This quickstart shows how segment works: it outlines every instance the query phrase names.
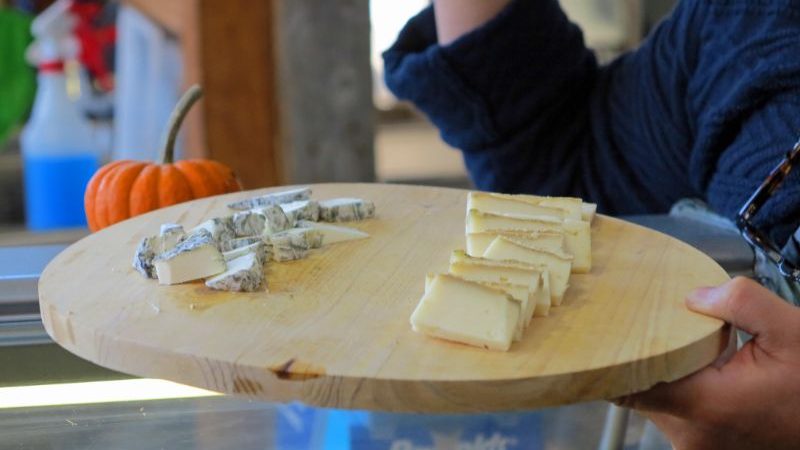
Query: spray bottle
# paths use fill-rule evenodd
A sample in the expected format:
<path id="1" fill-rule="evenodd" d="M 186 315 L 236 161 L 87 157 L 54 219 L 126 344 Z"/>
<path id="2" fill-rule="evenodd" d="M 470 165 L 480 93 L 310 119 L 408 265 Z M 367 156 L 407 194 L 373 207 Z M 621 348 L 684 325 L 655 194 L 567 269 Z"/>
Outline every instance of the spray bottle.
<path id="1" fill-rule="evenodd" d="M 76 75 L 67 76 L 64 71 L 77 70 L 78 45 L 72 34 L 76 21 L 70 13 L 71 0 L 59 0 L 33 21 L 32 30 L 36 40 L 29 50 L 28 57 L 38 68 L 38 88 L 31 116 L 21 135 L 25 191 L 26 221 L 30 230 L 43 230 L 86 226 L 83 204 L 83 194 L 87 183 L 100 164 L 101 151 L 96 142 L 91 123 L 80 110 L 77 100 L 80 81 Z"/>

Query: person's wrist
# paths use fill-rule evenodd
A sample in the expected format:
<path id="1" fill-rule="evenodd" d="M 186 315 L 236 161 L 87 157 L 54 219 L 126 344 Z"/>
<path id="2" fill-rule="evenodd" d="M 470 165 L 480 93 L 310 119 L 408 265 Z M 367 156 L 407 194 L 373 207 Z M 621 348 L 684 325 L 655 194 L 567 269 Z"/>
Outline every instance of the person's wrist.
<path id="1" fill-rule="evenodd" d="M 443 45 L 451 43 L 460 37 L 481 26 L 493 18 L 511 2 L 511 0 L 434 0 L 434 10 L 436 21 L 438 42 Z"/>

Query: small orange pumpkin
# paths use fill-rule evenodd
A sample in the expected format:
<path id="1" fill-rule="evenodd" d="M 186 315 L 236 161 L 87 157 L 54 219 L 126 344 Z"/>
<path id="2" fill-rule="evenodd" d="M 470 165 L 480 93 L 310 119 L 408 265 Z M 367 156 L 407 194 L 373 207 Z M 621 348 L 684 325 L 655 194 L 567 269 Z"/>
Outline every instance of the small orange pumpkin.
<path id="1" fill-rule="evenodd" d="M 93 175 L 86 188 L 84 199 L 85 212 L 90 230 L 95 231 L 131 217 L 160 208 L 195 199 L 242 190 L 242 186 L 232 169 L 219 162 L 203 159 L 196 159 L 173 162 L 175 141 L 181 124 L 192 105 L 202 96 L 201 88 L 195 85 L 190 88 L 179 101 L 170 118 L 164 145 L 157 163 L 127 160 L 114 161 L 102 167 Z"/>

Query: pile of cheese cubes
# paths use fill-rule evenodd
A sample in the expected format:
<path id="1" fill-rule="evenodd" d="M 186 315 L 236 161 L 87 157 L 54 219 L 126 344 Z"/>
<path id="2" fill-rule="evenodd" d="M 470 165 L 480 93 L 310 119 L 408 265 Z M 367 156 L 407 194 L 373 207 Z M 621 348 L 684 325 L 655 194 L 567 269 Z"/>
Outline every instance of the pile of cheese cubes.
<path id="1" fill-rule="evenodd" d="M 533 317 L 548 316 L 551 307 L 561 305 L 568 287 L 570 273 L 588 273 L 591 269 L 591 223 L 597 206 L 575 198 L 469 192 L 467 202 L 466 225 L 466 251 L 456 249 L 450 257 L 449 274 L 429 274 L 426 279 L 425 292 L 411 317 L 412 329 L 430 336 L 494 350 L 508 351 L 513 340 L 520 340 Z"/>
<path id="2" fill-rule="evenodd" d="M 177 224 L 163 224 L 159 235 L 142 238 L 134 256 L 133 267 L 146 278 L 157 278 L 160 284 L 170 285 L 201 279 L 212 289 L 232 291 L 256 291 L 264 288 L 265 282 L 264 268 L 268 261 L 282 262 L 305 258 L 312 249 L 338 242 L 365 238 L 369 235 L 356 229 L 322 223 L 362 220 L 374 216 L 376 206 L 370 201 L 354 198 L 339 198 L 319 201 L 311 200 L 311 188 L 300 188 L 263 195 L 228 204 L 229 208 L 237 212 L 230 215 L 210 219 L 185 232 L 182 226 Z"/>

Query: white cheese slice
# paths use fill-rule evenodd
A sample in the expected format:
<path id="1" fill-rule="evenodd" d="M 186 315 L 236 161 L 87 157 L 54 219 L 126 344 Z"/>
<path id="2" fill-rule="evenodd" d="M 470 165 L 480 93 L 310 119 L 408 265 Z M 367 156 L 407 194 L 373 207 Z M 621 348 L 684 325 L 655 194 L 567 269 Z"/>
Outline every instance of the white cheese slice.
<path id="1" fill-rule="evenodd" d="M 240 211 L 264 207 L 301 200 L 306 200 L 310 198 L 312 192 L 310 188 L 306 187 L 271 193 L 235 202 L 229 203 L 228 207 L 232 209 Z"/>
<path id="2" fill-rule="evenodd" d="M 354 228 L 339 226 L 323 223 L 309 221 L 303 220 L 297 221 L 297 226 L 303 228 L 309 228 L 319 232 L 323 236 L 322 241 L 323 245 L 327 245 L 339 242 L 352 240 L 363 239 L 369 237 L 369 234 Z"/>
<path id="3" fill-rule="evenodd" d="M 252 292 L 260 290 L 264 282 L 264 277 L 263 266 L 256 254 L 251 252 L 229 261 L 225 272 L 209 278 L 205 282 L 206 286 L 212 289 L 237 292 Z"/>
<path id="4" fill-rule="evenodd" d="M 553 217 L 562 220 L 565 216 L 565 210 L 557 207 L 550 207 L 528 201 L 522 196 L 495 193 L 477 192 L 473 191 L 468 194 L 467 207 L 467 211 L 471 210 L 475 210 L 488 213 L 503 214 L 514 214 Z"/>
<path id="5" fill-rule="evenodd" d="M 485 232 L 495 230 L 524 230 L 538 232 L 562 232 L 564 236 L 564 250 L 574 257 L 572 272 L 579 273 L 588 273 L 591 269 L 591 228 L 589 222 L 578 220 L 567 219 L 560 221 L 552 218 L 527 216 L 502 215 L 469 210 L 467 218 L 467 233 Z"/>
<path id="6" fill-rule="evenodd" d="M 499 235 L 486 250 L 483 258 L 499 260 L 514 260 L 529 264 L 546 266 L 550 276 L 551 298 L 553 306 L 557 306 L 562 303 L 564 294 L 568 287 L 568 282 L 571 269 L 572 256 L 566 254 L 553 252 L 529 246 L 522 242 L 507 238 Z"/>
<path id="7" fill-rule="evenodd" d="M 223 257 L 217 247 L 212 235 L 208 231 L 200 230 L 191 234 L 169 251 L 158 256 L 155 260 L 154 264 L 160 284 L 171 285 L 208 277 L 224 272 L 227 268 Z"/>
<path id="8" fill-rule="evenodd" d="M 223 258 L 227 262 L 245 255 L 249 253 L 254 253 L 262 265 L 265 265 L 267 261 L 271 258 L 271 247 L 262 241 L 259 241 L 224 252 L 223 253 Z"/>
<path id="9" fill-rule="evenodd" d="M 449 275 L 469 281 L 477 282 L 482 285 L 503 291 L 516 301 L 520 303 L 520 309 L 521 313 L 518 316 L 518 320 L 515 329 L 513 340 L 518 341 L 522 339 L 525 328 L 527 326 L 526 315 L 529 305 L 529 292 L 527 286 L 519 285 L 515 285 L 507 283 L 496 283 L 471 280 L 451 274 Z M 427 274 L 425 282 L 425 291 L 427 293 L 435 276 L 434 274 Z"/>
<path id="10" fill-rule="evenodd" d="M 294 224 L 300 220 L 314 221 L 315 222 L 319 220 L 320 210 L 320 206 L 318 202 L 313 200 L 301 200 L 279 205 L 283 210 L 290 222 Z"/>
<path id="11" fill-rule="evenodd" d="M 542 231 L 538 232 L 534 231 L 516 230 L 491 230 L 483 232 L 471 233 L 466 234 L 467 254 L 471 256 L 482 256 L 495 237 L 500 235 L 528 241 L 540 247 L 557 251 L 563 250 L 564 246 L 564 233 L 561 231 Z"/>
<path id="12" fill-rule="evenodd" d="M 320 209 L 319 219 L 326 222 L 333 222 L 356 221 L 373 217 L 375 213 L 375 206 L 373 202 L 361 199 L 353 198 L 336 198 L 334 199 L 319 201 Z"/>
<path id="13" fill-rule="evenodd" d="M 414 330 L 430 336 L 493 350 L 507 351 L 510 347 L 518 321 L 520 312 L 520 304 L 503 291 L 448 275 L 435 275 L 428 290 L 423 296 L 411 316 L 410 321 Z"/>
<path id="14" fill-rule="evenodd" d="M 565 215 L 564 218 L 570 218 L 574 220 L 580 220 L 582 216 L 582 199 L 574 197 L 560 197 L 542 196 L 521 194 L 519 195 L 515 195 L 519 200 L 546 207 L 559 208 L 565 211 Z"/>

